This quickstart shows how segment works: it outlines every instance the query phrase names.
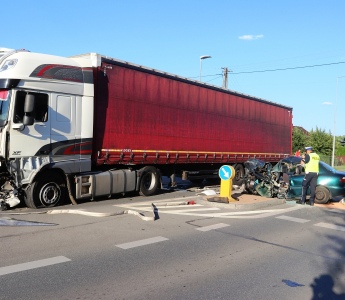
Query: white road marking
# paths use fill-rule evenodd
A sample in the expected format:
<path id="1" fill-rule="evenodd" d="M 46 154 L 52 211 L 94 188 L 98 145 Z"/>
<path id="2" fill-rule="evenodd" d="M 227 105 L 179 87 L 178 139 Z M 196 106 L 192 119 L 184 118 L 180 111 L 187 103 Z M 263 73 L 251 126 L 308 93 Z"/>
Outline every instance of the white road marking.
<path id="1" fill-rule="evenodd" d="M 217 218 L 240 219 L 256 219 L 269 217 L 281 214 L 299 209 L 301 209 L 299 205 L 298 207 L 293 207 L 285 209 L 277 209 L 262 211 L 250 211 L 232 212 L 210 213 L 204 213 L 204 214 L 192 212 L 184 212 L 183 210 L 179 210 L 175 212 L 169 211 L 164 211 L 160 210 L 159 213 L 172 214 L 191 216 L 210 217 Z"/>
<path id="2" fill-rule="evenodd" d="M 113 205 L 129 209 L 135 209 L 143 211 L 152 211 L 152 204 L 154 204 L 158 210 L 158 213 L 163 214 L 174 214 L 190 216 L 212 217 L 217 218 L 226 218 L 249 219 L 253 219 L 264 218 L 269 217 L 304 208 L 302 205 L 298 205 L 283 209 L 268 209 L 264 210 L 244 211 L 234 211 L 214 213 L 205 213 L 203 214 L 199 212 L 214 210 L 222 210 L 218 207 L 208 208 L 201 204 L 191 205 L 182 205 L 178 203 L 188 202 L 188 200 L 196 200 L 196 197 L 185 197 L 178 199 L 168 199 L 155 201 L 135 203 L 131 204 L 117 205 Z M 169 208 L 176 208 L 176 204 L 179 209 L 172 210 Z M 201 206 L 204 208 L 192 208 L 196 206 Z M 228 208 L 224 207 L 226 209 Z"/>
<path id="3" fill-rule="evenodd" d="M 298 218 L 286 216 L 282 215 L 284 216 L 280 216 L 276 217 L 276 218 L 285 220 L 299 223 L 305 223 L 310 221 L 310 220 Z"/>
<path id="4" fill-rule="evenodd" d="M 206 207 L 204 206 L 199 204 L 191 205 L 168 205 L 170 206 L 162 205 L 158 205 L 155 204 L 150 206 L 145 206 L 127 205 L 116 205 L 123 208 L 134 209 L 138 209 L 144 211 L 152 211 L 153 208 L 162 209 L 167 209 L 178 208 L 182 209 L 187 207 L 189 208 L 202 207 Z M 212 210 L 220 210 L 220 208 L 212 208 Z"/>
<path id="5" fill-rule="evenodd" d="M 209 226 L 199 227 L 201 228 L 196 228 L 196 230 L 203 231 L 203 232 L 217 229 L 226 227 L 230 226 L 230 225 L 223 223 L 217 223 L 219 224 L 214 224 Z"/>
<path id="6" fill-rule="evenodd" d="M 169 239 L 161 236 L 157 236 L 159 237 L 150 238 L 136 241 L 120 244 L 114 246 L 124 249 L 128 249 L 137 247 L 147 245 L 164 241 L 166 241 Z"/>
<path id="7" fill-rule="evenodd" d="M 219 208 L 207 208 L 203 207 L 205 208 L 198 208 L 194 209 L 192 208 L 188 209 L 174 210 L 163 211 L 159 210 L 159 213 L 162 212 L 170 214 L 183 214 L 191 212 L 209 211 L 220 210 Z"/>
<path id="8" fill-rule="evenodd" d="M 157 205 L 165 206 L 166 207 L 170 206 L 170 204 L 174 204 L 179 206 L 183 206 L 183 203 L 193 200 L 194 201 L 201 198 L 198 196 L 189 196 L 191 197 L 173 198 L 161 200 L 146 201 L 130 204 L 116 205 L 116 204 L 112 206 L 127 207 L 134 207 L 132 206 L 139 207 L 150 207 L 151 210 L 152 208 L 152 204 Z M 201 206 L 203 205 L 197 204 L 195 204 Z M 193 206 L 195 205 L 190 205 Z"/>
<path id="9" fill-rule="evenodd" d="M 209 208 L 202 204 L 197 203 L 193 205 L 189 205 L 185 204 L 192 200 L 197 201 L 199 197 L 191 196 L 192 197 L 175 198 L 153 201 L 148 201 L 136 203 L 117 205 L 113 205 L 129 209 L 134 209 L 144 211 L 152 211 L 153 205 L 157 208 L 159 214 L 172 214 L 190 216 L 233 219 L 256 219 L 265 218 L 282 214 L 288 212 L 304 208 L 302 205 L 298 205 L 287 208 L 281 209 L 268 209 L 264 210 L 242 211 L 224 211 L 217 213 L 207 213 L 207 211 L 214 210 L 222 210 L 218 207 Z M 224 209 L 228 209 L 225 206 Z M 228 207 L 231 209 L 231 206 Z"/>
<path id="10" fill-rule="evenodd" d="M 199 204 L 187 205 L 183 205 L 179 204 L 175 205 L 167 205 L 161 204 L 163 205 L 158 204 L 154 204 L 155 207 L 158 208 L 164 208 L 168 209 L 173 208 L 179 208 L 188 206 L 191 207 L 203 207 L 203 205 Z M 144 209 L 152 209 L 152 207 L 153 205 L 145 207 L 141 207 Z"/>
<path id="11" fill-rule="evenodd" d="M 0 268 L 0 276 L 17 272 L 43 267 L 52 265 L 66 262 L 71 261 L 71 260 L 66 257 L 62 256 L 59 256 L 51 258 L 45 259 L 30 262 L 3 267 Z"/>
<path id="12" fill-rule="evenodd" d="M 345 231 L 345 226 L 341 226 L 329 223 L 325 223 L 321 222 L 321 223 L 314 224 L 315 226 L 331 229 L 342 231 Z"/>

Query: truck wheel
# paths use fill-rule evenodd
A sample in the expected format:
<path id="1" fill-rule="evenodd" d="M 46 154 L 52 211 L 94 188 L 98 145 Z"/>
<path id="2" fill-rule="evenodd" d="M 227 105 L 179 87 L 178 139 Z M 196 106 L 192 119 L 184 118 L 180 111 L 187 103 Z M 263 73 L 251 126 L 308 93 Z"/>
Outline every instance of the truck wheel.
<path id="1" fill-rule="evenodd" d="M 331 196 L 330 192 L 326 187 L 322 186 L 318 186 L 316 187 L 315 196 L 315 203 L 320 204 L 325 204 L 330 200 Z"/>
<path id="2" fill-rule="evenodd" d="M 43 174 L 32 183 L 26 190 L 24 199 L 27 206 L 31 208 L 48 207 L 52 207 L 57 205 L 60 201 L 66 197 L 67 193 L 66 184 L 64 176 L 60 175 L 56 172 L 49 172 Z"/>
<path id="3" fill-rule="evenodd" d="M 148 167 L 144 167 L 141 172 L 140 181 L 140 185 L 139 194 L 143 196 L 150 196 L 155 194 L 158 190 L 160 186 L 160 175 L 158 171 L 155 167 L 149 166 Z"/>
<path id="4" fill-rule="evenodd" d="M 241 186 L 243 183 L 244 169 L 242 165 L 241 164 L 237 164 L 234 166 L 235 172 L 235 176 L 233 180 L 233 184 L 236 185 Z"/>

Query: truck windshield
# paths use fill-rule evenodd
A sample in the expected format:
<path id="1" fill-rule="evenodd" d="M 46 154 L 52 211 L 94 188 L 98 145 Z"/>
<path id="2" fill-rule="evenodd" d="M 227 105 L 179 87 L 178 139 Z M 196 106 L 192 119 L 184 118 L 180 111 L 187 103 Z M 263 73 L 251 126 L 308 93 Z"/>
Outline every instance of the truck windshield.
<path id="1" fill-rule="evenodd" d="M 7 90 L 0 89 L 0 127 L 2 127 L 7 123 L 9 106 L 9 91 Z"/>

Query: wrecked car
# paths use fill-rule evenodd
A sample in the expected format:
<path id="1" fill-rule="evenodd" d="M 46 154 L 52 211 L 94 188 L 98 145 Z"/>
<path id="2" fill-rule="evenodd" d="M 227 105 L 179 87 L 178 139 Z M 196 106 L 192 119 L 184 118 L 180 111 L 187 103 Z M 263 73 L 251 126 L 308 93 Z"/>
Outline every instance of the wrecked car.
<path id="1" fill-rule="evenodd" d="M 251 193 L 256 193 L 262 196 L 271 198 L 275 197 L 289 199 L 300 199 L 302 192 L 302 183 L 305 173 L 304 167 L 300 163 L 302 158 L 298 156 L 290 156 L 283 159 L 273 166 L 269 163 L 264 162 L 256 159 L 250 159 L 245 164 L 245 186 L 247 191 Z M 322 204 L 327 203 L 329 200 L 345 196 L 345 172 L 341 172 L 334 169 L 324 162 L 320 161 L 320 170 L 317 183 L 315 198 L 315 203 Z"/>
<path id="2" fill-rule="evenodd" d="M 244 183 L 246 191 L 253 194 L 258 194 L 264 197 L 271 198 L 277 197 L 280 198 L 286 198 L 287 189 L 288 187 L 287 183 L 283 180 L 282 176 L 283 172 L 280 168 L 273 168 L 272 164 L 263 161 L 258 159 L 250 159 L 244 163 L 245 168 L 244 177 Z"/>

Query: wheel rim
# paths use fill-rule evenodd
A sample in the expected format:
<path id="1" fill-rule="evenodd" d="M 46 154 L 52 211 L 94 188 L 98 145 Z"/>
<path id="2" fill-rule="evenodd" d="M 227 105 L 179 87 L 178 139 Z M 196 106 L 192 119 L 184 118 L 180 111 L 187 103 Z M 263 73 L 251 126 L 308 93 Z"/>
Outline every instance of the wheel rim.
<path id="1" fill-rule="evenodd" d="M 315 195 L 315 198 L 320 201 L 324 200 L 326 198 L 326 194 L 322 191 L 317 191 Z"/>
<path id="2" fill-rule="evenodd" d="M 59 186 L 55 183 L 50 183 L 52 182 L 45 184 L 42 188 L 39 194 L 39 198 L 41 203 L 45 206 L 49 206 L 53 205 L 59 200 L 61 193 Z"/>
<path id="3" fill-rule="evenodd" d="M 150 173 L 147 173 L 143 179 L 143 184 L 146 190 L 150 190 L 155 186 L 156 182 L 154 174 Z"/>

